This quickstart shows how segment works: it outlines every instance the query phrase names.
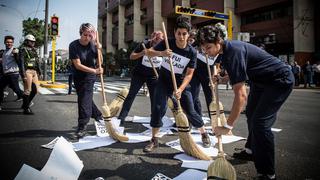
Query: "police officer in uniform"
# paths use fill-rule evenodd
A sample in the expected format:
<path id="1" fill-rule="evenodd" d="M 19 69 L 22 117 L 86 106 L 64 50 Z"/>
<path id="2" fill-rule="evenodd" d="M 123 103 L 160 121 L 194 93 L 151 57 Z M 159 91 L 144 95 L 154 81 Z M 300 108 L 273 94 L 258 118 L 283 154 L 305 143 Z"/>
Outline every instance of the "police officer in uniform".
<path id="1" fill-rule="evenodd" d="M 243 150 L 241 155 L 246 154 L 250 154 L 253 159 L 258 174 L 257 179 L 276 179 L 275 172 L 275 156 L 274 137 L 271 128 L 276 120 L 277 113 L 282 105 L 291 93 L 294 83 L 294 77 L 292 72 L 288 66 L 283 62 L 260 48 L 254 45 L 240 41 L 229 41 L 223 39 L 223 33 L 221 28 L 212 26 L 205 26 L 199 30 L 197 39 L 204 51 L 211 56 L 215 56 L 219 54 L 222 56 L 221 63 L 227 72 L 235 95 L 230 114 L 224 127 L 216 127 L 214 131 L 216 135 L 224 135 L 230 133 L 244 106 L 247 100 L 246 111 L 249 135 L 247 141 L 246 148 L 250 150 Z M 245 83 L 248 79 L 250 82 L 250 91 L 247 99 L 247 95 Z M 220 77 L 215 77 L 214 80 L 217 81 Z"/>
<path id="2" fill-rule="evenodd" d="M 40 61 L 35 45 L 36 40 L 34 36 L 30 34 L 29 34 L 25 36 L 25 39 L 24 44 L 21 48 L 19 52 L 20 54 L 20 63 L 21 68 L 20 69 L 21 73 L 20 74 L 24 82 L 24 92 L 22 108 L 24 114 L 32 115 L 33 113 L 30 108 L 30 103 L 37 93 L 38 91 L 39 84 L 38 79 L 38 75 L 41 75 L 40 66 Z"/>
<path id="3" fill-rule="evenodd" d="M 89 23 L 85 23 L 80 26 L 79 32 L 80 34 L 80 39 L 75 40 L 69 44 L 69 59 L 71 59 L 74 69 L 73 76 L 75 87 L 77 93 L 78 109 L 78 127 L 74 138 L 83 138 L 86 134 L 86 128 L 87 124 L 92 117 L 97 121 L 103 120 L 102 114 L 95 104 L 93 100 L 93 87 L 97 77 L 97 75 L 103 73 L 103 68 L 96 68 L 96 60 L 98 56 L 97 52 L 97 48 L 95 42 L 94 43 L 96 30 L 93 25 Z"/>
<path id="4" fill-rule="evenodd" d="M 128 95 L 124 101 L 122 109 L 118 117 L 121 121 L 121 126 L 125 119 L 128 114 L 134 100 L 141 87 L 146 83 L 150 94 L 151 108 L 153 104 L 153 99 L 154 89 L 157 83 L 157 79 L 154 71 L 153 71 L 151 63 L 149 61 L 149 57 L 145 56 L 145 52 L 142 44 L 139 44 L 134 51 L 130 54 L 130 59 L 139 61 L 133 70 L 132 74 L 130 87 Z M 163 39 L 163 35 L 161 31 L 156 31 L 151 34 L 151 39 L 143 42 L 146 48 L 150 48 L 159 43 Z M 162 61 L 162 57 L 155 57 L 151 58 L 155 67 L 158 72 Z"/>
<path id="5" fill-rule="evenodd" d="M 180 99 L 181 105 L 185 112 L 190 122 L 194 127 L 198 128 L 202 136 L 203 147 L 210 147 L 211 143 L 208 135 L 204 128 L 204 124 L 202 119 L 198 113 L 194 109 L 192 96 L 190 91 L 190 87 L 189 83 L 192 78 L 194 70 L 196 66 L 196 50 L 190 45 L 187 42 L 189 36 L 189 32 L 191 28 L 188 18 L 180 16 L 177 19 L 174 30 L 175 38 L 168 41 L 170 49 L 166 49 L 165 41 L 162 41 L 154 47 L 147 50 L 146 54 L 150 56 L 162 56 L 166 57 L 171 56 L 174 67 L 178 90 L 174 93 L 169 63 L 167 58 L 164 59 L 162 63 L 159 76 L 159 80 L 155 89 L 154 96 L 154 105 L 152 109 L 151 121 L 150 124 L 152 128 L 152 138 L 149 144 L 144 149 L 145 152 L 150 152 L 158 147 L 158 135 L 159 129 L 162 125 L 162 117 L 165 115 L 167 107 L 167 99 L 174 94 L 175 98 Z"/>

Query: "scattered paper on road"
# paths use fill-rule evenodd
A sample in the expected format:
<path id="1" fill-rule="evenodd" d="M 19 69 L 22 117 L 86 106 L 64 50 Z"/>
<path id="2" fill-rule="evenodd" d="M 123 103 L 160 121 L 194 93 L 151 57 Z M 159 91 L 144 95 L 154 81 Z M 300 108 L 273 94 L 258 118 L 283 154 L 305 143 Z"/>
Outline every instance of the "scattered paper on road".
<path id="1" fill-rule="evenodd" d="M 207 171 L 208 167 L 213 161 L 214 160 L 208 161 L 204 160 L 200 160 L 190 156 L 183 153 L 177 155 L 176 156 L 175 154 L 174 159 L 177 159 L 183 162 L 181 166 L 182 167 L 196 169 L 204 170 Z"/>
<path id="2" fill-rule="evenodd" d="M 62 137 L 60 137 L 58 141 L 56 143 L 51 154 L 50 155 L 49 159 L 45 165 L 42 169 L 41 172 L 49 176 L 55 177 L 60 180 L 66 179 L 67 180 L 76 180 L 78 179 L 82 169 L 84 165 L 75 152 L 74 152 L 72 144 L 71 144 Z"/>
<path id="3" fill-rule="evenodd" d="M 172 179 L 175 180 L 206 180 L 207 178 L 207 173 L 202 171 L 192 169 L 188 169 L 176 177 Z"/>
<path id="4" fill-rule="evenodd" d="M 14 180 L 40 180 L 38 179 L 45 180 L 55 180 L 56 178 L 57 177 L 52 177 L 48 176 L 42 172 L 28 165 L 24 164 L 20 170 Z"/>
<path id="5" fill-rule="evenodd" d="M 106 128 L 105 123 L 102 119 L 101 121 L 97 122 L 98 121 L 94 121 L 95 129 L 96 127 L 97 136 L 101 137 L 105 137 L 109 135 Z"/>
<path id="6" fill-rule="evenodd" d="M 151 138 L 151 136 L 145 135 L 142 133 L 126 133 L 126 135 L 129 139 L 129 141 L 125 141 L 125 143 L 137 143 L 149 141 Z"/>
<path id="7" fill-rule="evenodd" d="M 88 149 L 92 149 L 96 148 L 110 145 L 116 142 L 118 142 L 109 136 L 104 137 L 92 136 L 86 136 L 83 138 L 79 139 L 79 141 L 71 144 L 73 145 L 75 151 L 79 151 Z"/>
<path id="8" fill-rule="evenodd" d="M 56 143 L 59 139 L 61 137 L 56 137 L 56 138 L 52 140 L 52 141 L 47 144 L 43 145 L 41 145 L 41 147 L 49 149 L 53 149 Z"/>

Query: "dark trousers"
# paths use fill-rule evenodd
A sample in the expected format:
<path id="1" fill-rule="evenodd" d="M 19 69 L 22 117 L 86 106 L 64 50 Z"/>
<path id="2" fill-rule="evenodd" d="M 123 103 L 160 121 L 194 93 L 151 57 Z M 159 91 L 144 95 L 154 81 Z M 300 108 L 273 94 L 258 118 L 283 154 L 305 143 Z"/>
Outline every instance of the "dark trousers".
<path id="1" fill-rule="evenodd" d="M 102 115 L 102 114 L 99 110 L 95 104 L 93 100 L 93 88 L 95 80 L 96 79 L 80 79 L 74 78 L 74 81 L 77 94 L 78 108 L 78 128 L 82 128 L 89 122 L 90 118 L 96 118 Z"/>
<path id="2" fill-rule="evenodd" d="M 123 106 L 120 113 L 118 117 L 118 119 L 124 120 L 127 116 L 129 112 L 135 98 L 140 89 L 143 85 L 146 82 L 150 95 L 151 110 L 152 110 L 153 102 L 153 96 L 155 87 L 157 83 L 157 79 L 155 77 L 149 76 L 146 77 L 138 74 L 134 74 L 131 79 L 131 82 L 128 95 L 124 101 Z"/>
<path id="3" fill-rule="evenodd" d="M 210 116 L 210 111 L 209 106 L 212 100 L 212 93 L 209 84 L 210 83 L 208 75 L 209 74 L 205 75 L 200 73 L 196 71 L 191 81 L 190 82 L 192 97 L 193 97 L 194 107 L 195 111 L 202 117 L 202 113 L 201 102 L 199 96 L 201 87 L 200 86 L 201 84 L 204 93 L 207 107 L 209 118 Z"/>
<path id="4" fill-rule="evenodd" d="M 163 123 L 162 122 L 162 118 L 165 114 L 167 109 L 167 101 L 169 97 L 172 97 L 173 91 L 172 84 L 171 86 L 170 81 L 162 80 L 160 75 L 160 77 L 159 81 L 156 86 L 155 90 L 153 98 L 154 98 L 154 105 L 152 108 L 151 121 L 150 123 L 151 127 L 157 128 L 162 127 Z M 180 101 L 183 109 L 186 114 L 189 121 L 194 127 L 199 128 L 203 126 L 204 124 L 202 119 L 200 115 L 196 112 L 194 108 L 192 94 L 191 96 L 190 86 L 187 86 L 185 90 L 182 92 Z"/>
<path id="5" fill-rule="evenodd" d="M 249 135 L 247 140 L 246 147 L 251 149 L 253 152 L 254 162 L 258 173 L 263 174 L 275 174 L 275 152 L 274 137 L 271 128 L 276 120 L 277 113 L 291 92 L 294 84 L 294 79 L 293 75 L 291 71 L 286 74 L 284 78 L 280 79 L 274 84 L 260 84 L 252 82 L 250 85 L 250 93 L 249 93 L 246 111 L 248 127 Z"/>
<path id="6" fill-rule="evenodd" d="M 73 74 L 71 72 L 68 77 L 68 87 L 69 85 L 68 90 L 68 94 L 71 94 L 72 90 Z"/>
<path id="7" fill-rule="evenodd" d="M 4 89 L 8 86 L 17 94 L 18 98 L 22 98 L 23 94 L 23 91 L 20 89 L 19 84 L 19 74 L 16 74 L 12 73 L 10 74 L 6 74 L 1 76 L 0 81 L 0 105 L 3 101 L 4 93 Z"/>

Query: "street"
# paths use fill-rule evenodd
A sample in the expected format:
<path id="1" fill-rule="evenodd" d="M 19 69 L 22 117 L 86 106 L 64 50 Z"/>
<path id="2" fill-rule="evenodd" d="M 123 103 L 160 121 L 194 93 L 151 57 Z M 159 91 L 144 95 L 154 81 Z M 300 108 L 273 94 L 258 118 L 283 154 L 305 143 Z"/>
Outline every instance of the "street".
<path id="1" fill-rule="evenodd" d="M 3 164 L 0 174 L 0 179 L 14 179 L 24 163 L 39 170 L 44 166 L 48 159 L 52 150 L 43 148 L 40 146 L 48 143 L 58 136 L 62 136 L 68 139 L 77 126 L 77 100 L 75 94 L 67 95 L 64 91 L 48 90 L 54 93 L 41 93 L 36 96 L 32 109 L 35 115 L 22 115 L 21 102 L 14 102 L 15 97 L 10 92 L 0 112 L 1 125 L 0 130 L 0 160 Z M 281 129 L 280 133 L 274 131 L 276 147 L 276 171 L 277 179 L 304 179 L 313 180 L 320 179 L 320 138 L 319 134 L 320 124 L 319 120 L 320 114 L 320 89 L 294 89 L 289 98 L 280 110 L 274 128 Z M 156 173 L 161 173 L 171 178 L 175 177 L 187 169 L 181 166 L 181 161 L 172 158 L 180 152 L 165 145 L 165 143 L 178 138 L 177 133 L 170 135 L 166 135 L 160 139 L 160 147 L 151 153 L 144 153 L 143 148 L 148 142 L 132 144 L 118 142 L 109 146 L 75 152 L 84 163 L 79 179 L 93 179 L 100 177 L 107 179 L 151 179 Z M 224 149 L 228 156 L 227 158 L 236 169 L 238 179 L 253 179 L 256 175 L 254 163 L 231 158 L 235 148 L 243 148 L 245 141 L 240 141 L 224 145 Z M 150 103 L 149 98 L 139 93 L 134 102 L 129 115 L 150 116 Z M 122 85 L 129 85 L 130 81 L 126 79 L 114 78 L 110 79 L 106 79 L 107 87 L 112 85 L 107 90 L 107 102 L 111 102 Z M 220 88 L 220 100 L 223 105 L 227 117 L 232 105 L 233 91 Z M 246 117 L 242 113 L 235 126 L 233 133 L 238 136 L 247 137 Z M 140 124 L 125 122 L 125 132 L 141 132 L 147 129 Z M 97 91 L 94 95 L 94 101 L 99 108 L 102 103 L 101 94 Z M 90 135 L 96 134 L 92 119 L 88 126 Z M 201 93 L 202 107 L 205 107 L 203 93 Z M 172 117 L 172 113 L 168 110 L 166 115 Z M 203 108 L 204 115 L 207 115 L 206 109 Z"/>

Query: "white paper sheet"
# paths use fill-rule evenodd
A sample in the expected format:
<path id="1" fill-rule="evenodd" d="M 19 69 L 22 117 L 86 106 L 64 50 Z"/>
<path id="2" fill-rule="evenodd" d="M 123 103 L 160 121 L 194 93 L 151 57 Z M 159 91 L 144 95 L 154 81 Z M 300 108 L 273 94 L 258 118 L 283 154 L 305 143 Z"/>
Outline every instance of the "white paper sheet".
<path id="1" fill-rule="evenodd" d="M 203 143 L 201 142 L 199 142 L 195 141 L 195 142 L 197 145 L 203 152 L 204 153 L 209 156 L 213 156 L 214 157 L 218 155 L 218 150 L 215 148 L 211 146 L 210 148 L 205 148 L 201 145 L 199 145 Z M 182 152 L 184 152 L 181 147 L 180 144 L 180 143 L 179 139 L 175 140 L 174 140 L 166 143 L 166 145 L 170 146 L 170 147 Z"/>
<path id="2" fill-rule="evenodd" d="M 139 123 L 148 124 L 149 126 L 150 120 L 152 118 L 148 117 L 134 116 L 133 118 L 133 122 L 135 123 Z M 170 118 L 166 116 L 165 115 L 162 119 L 163 125 L 162 127 L 172 127 L 172 126 L 174 123 L 174 118 Z M 151 129 L 150 125 L 149 127 L 148 125 L 147 128 Z"/>
<path id="3" fill-rule="evenodd" d="M 204 160 L 200 160 L 190 156 L 183 153 L 174 156 L 174 159 L 177 159 L 183 162 L 181 166 L 182 167 L 196 169 L 204 170 L 207 171 L 208 167 L 213 161 L 214 160 L 208 161 Z"/>
<path id="4" fill-rule="evenodd" d="M 271 130 L 275 132 L 279 132 L 283 130 L 281 129 L 275 128 L 271 128 Z"/>
<path id="5" fill-rule="evenodd" d="M 188 169 L 176 177 L 172 179 L 175 180 L 206 180 L 207 178 L 207 173 L 202 171 L 192 169 Z"/>
<path id="6" fill-rule="evenodd" d="M 129 137 L 129 141 L 125 141 L 124 143 L 137 143 L 149 141 L 151 138 L 152 137 L 148 135 L 144 135 L 143 133 L 127 133 L 125 134 Z"/>
<path id="7" fill-rule="evenodd" d="M 73 146 L 75 151 L 79 151 L 89 149 L 93 149 L 99 147 L 107 146 L 112 144 L 116 142 L 118 142 L 109 136 L 104 137 L 92 136 L 87 136 L 79 140 L 79 142 L 72 143 Z"/>
<path id="8" fill-rule="evenodd" d="M 24 164 L 23 165 L 22 167 L 16 176 L 14 180 L 40 180 L 38 179 L 45 180 L 54 180 L 58 179 L 56 177 L 48 176 L 42 172 L 28 165 Z"/>
<path id="9" fill-rule="evenodd" d="M 58 140 L 59 140 L 59 137 L 56 137 L 56 138 L 52 140 L 52 141 L 47 144 L 43 145 L 41 145 L 41 147 L 49 149 L 53 149 L 53 148 Z"/>
<path id="10" fill-rule="evenodd" d="M 102 120 L 98 122 L 96 121 L 94 121 L 95 129 L 96 127 L 97 136 L 101 137 L 105 137 L 109 135 L 105 126 L 105 122 Z"/>
<path id="11" fill-rule="evenodd" d="M 51 154 L 50 155 L 49 159 L 45 165 L 42 169 L 41 172 L 49 176 L 57 177 L 57 179 L 66 180 L 77 180 L 79 176 L 84 165 L 75 152 L 74 152 L 72 144 L 71 144 L 62 137 L 61 136 L 55 145 Z"/>

